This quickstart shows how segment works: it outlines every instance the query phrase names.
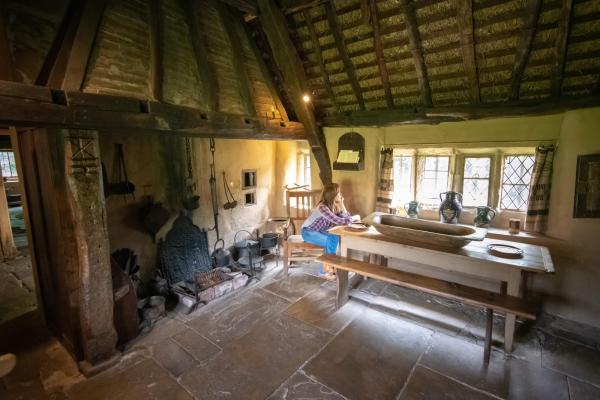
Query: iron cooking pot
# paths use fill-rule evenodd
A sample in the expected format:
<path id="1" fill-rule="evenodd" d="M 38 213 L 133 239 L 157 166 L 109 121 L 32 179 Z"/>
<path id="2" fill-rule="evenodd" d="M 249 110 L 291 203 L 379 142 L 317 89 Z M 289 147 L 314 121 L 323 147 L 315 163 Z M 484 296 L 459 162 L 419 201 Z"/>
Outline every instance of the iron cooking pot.
<path id="1" fill-rule="evenodd" d="M 224 267 L 228 266 L 230 263 L 230 252 L 224 248 L 225 244 L 224 239 L 219 239 L 214 246 L 214 250 L 211 256 L 213 257 L 214 263 L 215 268 Z M 222 243 L 222 248 L 217 248 L 218 243 Z"/>
<path id="2" fill-rule="evenodd" d="M 251 233 L 245 230 L 240 230 L 242 231 L 238 231 L 234 237 L 234 245 L 236 249 L 237 253 L 238 260 L 243 257 L 249 257 L 250 251 L 251 251 L 253 256 L 258 256 L 260 252 L 259 242 L 251 239 Z M 242 232 L 248 233 L 248 238 L 243 240 L 237 240 L 237 235 Z"/>
<path id="3" fill-rule="evenodd" d="M 272 248 L 277 246 L 278 242 L 279 235 L 276 233 L 265 233 L 260 236 L 260 244 L 261 248 L 267 249 Z"/>

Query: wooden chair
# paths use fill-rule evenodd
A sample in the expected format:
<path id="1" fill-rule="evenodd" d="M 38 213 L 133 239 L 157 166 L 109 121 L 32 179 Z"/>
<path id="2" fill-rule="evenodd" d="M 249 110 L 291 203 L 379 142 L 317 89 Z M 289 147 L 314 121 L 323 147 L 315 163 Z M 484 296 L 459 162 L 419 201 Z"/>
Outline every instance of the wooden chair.
<path id="1" fill-rule="evenodd" d="M 288 276 L 289 266 L 291 262 L 312 261 L 325 252 L 325 248 L 305 242 L 300 233 L 301 225 L 309 216 L 312 210 L 317 204 L 320 198 L 321 190 L 288 190 L 286 193 L 286 202 L 288 222 L 288 228 L 284 230 L 285 234 L 284 239 L 284 276 Z"/>

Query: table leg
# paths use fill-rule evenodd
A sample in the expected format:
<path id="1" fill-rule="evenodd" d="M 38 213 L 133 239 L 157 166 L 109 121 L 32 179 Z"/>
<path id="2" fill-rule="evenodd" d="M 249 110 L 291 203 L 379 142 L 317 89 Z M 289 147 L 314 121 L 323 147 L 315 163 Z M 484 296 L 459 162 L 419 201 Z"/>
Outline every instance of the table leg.
<path id="1" fill-rule="evenodd" d="M 504 338 L 505 352 L 508 353 L 512 352 L 515 329 L 516 325 L 516 314 L 507 314 L 505 321 L 505 333 Z M 522 275 L 521 270 L 515 269 L 507 282 L 506 289 L 506 294 L 518 297 L 521 297 L 521 285 Z"/>

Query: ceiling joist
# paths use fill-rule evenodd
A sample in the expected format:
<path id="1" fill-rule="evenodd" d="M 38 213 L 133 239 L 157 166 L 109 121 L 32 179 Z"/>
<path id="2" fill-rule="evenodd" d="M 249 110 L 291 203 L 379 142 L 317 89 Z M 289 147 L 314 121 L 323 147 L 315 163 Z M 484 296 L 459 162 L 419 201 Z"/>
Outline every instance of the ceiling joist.
<path id="1" fill-rule="evenodd" d="M 531 51 L 534 36 L 536 32 L 538 18 L 539 18 L 542 2 L 542 0 L 529 0 L 527 7 L 523 10 L 522 19 L 524 21 L 519 42 L 516 49 L 515 64 L 512 72 L 512 76 L 510 88 L 510 94 L 509 98 L 513 101 L 519 99 L 520 88 L 523 74 L 527 65 Z"/>
<path id="2" fill-rule="evenodd" d="M 8 25 L 7 27 L 8 20 L 6 10 L 4 3 L 0 3 L 0 60 L 3 60 L 0 63 L 0 80 L 14 80 L 15 75 L 12 57 L 8 35 Z"/>
<path id="3" fill-rule="evenodd" d="M 349 56 L 348 55 L 344 38 L 338 24 L 333 2 L 327 2 L 325 5 L 325 10 L 330 29 L 334 38 L 339 55 L 344 65 L 345 70 L 355 95 L 358 105 L 361 110 L 365 110 L 365 106 L 362 91 L 355 73 L 355 68 Z"/>
<path id="4" fill-rule="evenodd" d="M 551 83 L 551 95 L 554 97 L 558 97 L 561 95 L 562 79 L 564 71 L 564 67 L 566 58 L 566 52 L 573 6 L 573 0 L 563 0 L 563 5 L 561 15 L 559 22 L 559 31 L 556 40 L 555 46 L 553 50 L 554 59 Z"/>
<path id="5" fill-rule="evenodd" d="M 420 36 L 417 23 L 415 11 L 413 3 L 406 0 L 402 0 L 402 8 L 406 24 L 410 47 L 421 92 L 422 101 L 424 105 L 429 107 L 433 105 L 430 86 L 424 59 Z"/>
<path id="6" fill-rule="evenodd" d="M 457 22 L 459 26 L 460 32 L 461 47 L 465 69 L 469 82 L 469 87 L 471 103 L 476 104 L 481 102 L 480 94 L 478 74 L 475 51 L 475 46 L 473 28 L 473 17 L 472 0 L 460 0 L 457 15 Z"/>
<path id="7" fill-rule="evenodd" d="M 336 96 L 334 92 L 329 78 L 329 74 L 325 67 L 325 63 L 323 62 L 322 53 L 319 42 L 311 16 L 309 11 L 305 11 L 303 14 L 311 37 L 311 41 L 313 46 L 315 50 L 315 54 L 319 68 L 321 77 L 329 98 L 333 106 L 340 112 L 341 112 L 336 100 Z"/>
<path id="8" fill-rule="evenodd" d="M 367 0 L 369 7 L 369 18 L 373 31 L 373 37 L 378 66 L 386 101 L 388 108 L 394 108 L 394 102 L 389 81 L 389 77 L 384 55 L 380 31 L 379 11 L 378 10 L 376 0 Z"/>

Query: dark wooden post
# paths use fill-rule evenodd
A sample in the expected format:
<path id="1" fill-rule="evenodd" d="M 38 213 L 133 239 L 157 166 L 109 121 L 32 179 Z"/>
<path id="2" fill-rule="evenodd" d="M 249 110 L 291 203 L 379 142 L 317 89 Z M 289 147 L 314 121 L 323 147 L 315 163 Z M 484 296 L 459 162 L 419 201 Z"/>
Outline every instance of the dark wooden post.
<path id="1" fill-rule="evenodd" d="M 281 72 L 285 86 L 290 96 L 290 100 L 299 119 L 304 124 L 305 133 L 320 170 L 320 177 L 323 183 L 329 183 L 332 179 L 332 169 L 323 133 L 316 121 L 312 105 L 303 101 L 302 97 L 304 93 L 308 93 L 308 86 L 300 58 L 289 36 L 287 25 L 282 11 L 278 8 L 273 0 L 258 0 L 259 16 L 262 22 L 261 26 L 269 42 L 276 63 Z"/>
<path id="2" fill-rule="evenodd" d="M 78 267 L 79 276 L 77 297 L 80 327 L 80 338 L 84 362 L 94 365 L 111 357 L 114 353 L 117 338 L 113 325 L 113 298 L 108 235 L 99 151 L 98 131 L 80 130 L 63 131 L 64 148 L 65 184 L 66 195 L 64 199 L 70 214 L 66 216 L 72 219 L 70 236 L 75 246 L 70 247 L 75 251 L 69 257 Z"/>

